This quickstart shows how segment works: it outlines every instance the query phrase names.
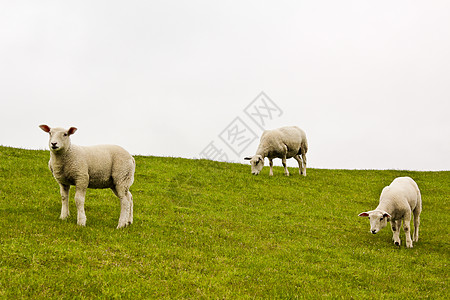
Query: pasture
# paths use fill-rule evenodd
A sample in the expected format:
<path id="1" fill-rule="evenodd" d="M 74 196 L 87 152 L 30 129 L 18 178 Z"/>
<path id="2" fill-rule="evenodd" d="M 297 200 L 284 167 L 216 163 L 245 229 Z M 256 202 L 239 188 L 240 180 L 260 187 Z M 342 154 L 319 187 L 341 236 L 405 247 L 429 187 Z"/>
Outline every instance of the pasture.
<path id="1" fill-rule="evenodd" d="M 315 298 L 396 299 L 419 298 L 448 299 L 449 251 L 450 172 L 418 172 L 395 170 L 342 170 L 308 169 L 307 177 L 299 176 L 297 168 L 288 168 L 292 176 L 284 177 L 282 167 L 274 167 L 274 177 L 268 177 L 269 168 L 265 167 L 259 176 L 252 176 L 248 165 L 165 157 L 135 156 L 137 166 L 134 185 L 130 188 L 134 199 L 134 224 L 124 229 L 116 230 L 120 209 L 118 200 L 110 190 L 88 190 L 85 205 L 87 220 L 86 227 L 77 226 L 73 187 L 70 194 L 70 217 L 64 221 L 59 220 L 61 205 L 58 186 L 47 167 L 50 152 L 0 147 L 0 298 L 9 299 L 17 298 L 106 299 L 116 298 L 191 299 Z M 376 208 L 382 188 L 399 176 L 411 176 L 422 191 L 423 206 L 420 237 L 413 249 L 405 249 L 405 233 L 401 232 L 402 246 L 397 248 L 391 241 L 392 234 L 389 226 L 376 235 L 369 234 L 369 220 L 358 217 L 358 213 Z"/>

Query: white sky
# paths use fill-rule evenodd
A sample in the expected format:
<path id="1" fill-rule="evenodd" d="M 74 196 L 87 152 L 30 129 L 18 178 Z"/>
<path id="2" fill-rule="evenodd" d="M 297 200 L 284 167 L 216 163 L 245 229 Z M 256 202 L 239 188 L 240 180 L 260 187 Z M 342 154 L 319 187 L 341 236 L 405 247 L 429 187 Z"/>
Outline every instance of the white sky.
<path id="1" fill-rule="evenodd" d="M 283 111 L 266 122 L 264 129 L 296 124 L 307 132 L 309 142 L 308 167 L 328 168 L 450 170 L 450 1 L 386 1 L 324 1 L 110 1 L 0 1 L 0 144 L 35 149 L 46 149 L 48 136 L 38 128 L 39 124 L 64 127 L 76 126 L 79 130 L 72 138 L 73 143 L 84 145 L 107 143 L 120 144 L 133 154 L 196 158 L 211 141 L 231 160 L 242 162 L 243 156 L 253 155 L 259 142 L 253 141 L 238 157 L 219 136 L 237 117 L 259 136 L 262 131 L 243 111 L 262 91 Z"/>

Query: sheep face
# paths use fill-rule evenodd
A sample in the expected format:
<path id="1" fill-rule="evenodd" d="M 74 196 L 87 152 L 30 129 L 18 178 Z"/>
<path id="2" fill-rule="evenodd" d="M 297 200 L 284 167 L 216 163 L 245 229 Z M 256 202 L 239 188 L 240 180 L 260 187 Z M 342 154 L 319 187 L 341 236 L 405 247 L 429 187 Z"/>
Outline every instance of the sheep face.
<path id="1" fill-rule="evenodd" d="M 358 215 L 361 217 L 368 217 L 370 222 L 370 231 L 373 235 L 377 233 L 382 229 L 387 226 L 388 218 L 390 218 L 390 216 L 387 212 L 381 211 L 372 211 L 368 212 L 364 212 Z"/>
<path id="2" fill-rule="evenodd" d="M 77 129 L 74 127 L 72 127 L 68 130 L 61 128 L 50 128 L 49 126 L 45 125 L 40 125 L 39 127 L 44 131 L 48 133 L 49 133 L 49 145 L 50 151 L 54 152 L 52 153 L 57 153 L 69 148 L 70 146 L 70 135 L 72 135 Z"/>
<path id="3" fill-rule="evenodd" d="M 260 173 L 264 166 L 264 158 L 260 155 L 255 155 L 252 157 L 247 157 L 244 159 L 249 160 L 250 160 L 251 166 L 251 172 L 253 175 L 257 175 Z"/>

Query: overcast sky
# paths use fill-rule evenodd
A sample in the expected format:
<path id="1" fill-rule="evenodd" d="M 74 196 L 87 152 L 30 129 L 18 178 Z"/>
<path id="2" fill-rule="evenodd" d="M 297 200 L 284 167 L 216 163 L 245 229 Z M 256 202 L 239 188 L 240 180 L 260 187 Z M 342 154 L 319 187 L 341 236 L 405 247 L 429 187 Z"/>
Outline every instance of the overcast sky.
<path id="1" fill-rule="evenodd" d="M 110 1 L 48 1 L 0 1 L 0 145 L 46 150 L 48 136 L 37 127 L 41 124 L 57 127 L 78 127 L 71 142 L 82 145 L 106 143 L 119 144 L 134 154 L 195 158 L 204 157 L 241 162 L 243 157 L 255 153 L 262 130 L 297 124 L 306 131 L 309 143 L 309 167 L 327 168 L 374 169 L 450 170 L 450 1 L 384 1 L 260 1 Z"/>

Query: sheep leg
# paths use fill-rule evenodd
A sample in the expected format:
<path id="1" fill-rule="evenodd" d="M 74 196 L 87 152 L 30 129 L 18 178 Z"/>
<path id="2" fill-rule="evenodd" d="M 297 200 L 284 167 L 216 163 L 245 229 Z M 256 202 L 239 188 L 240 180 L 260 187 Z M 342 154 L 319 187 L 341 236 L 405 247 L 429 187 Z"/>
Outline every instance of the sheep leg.
<path id="1" fill-rule="evenodd" d="M 299 174 L 302 175 L 302 161 L 299 155 L 297 155 L 293 157 L 295 158 L 294 159 L 298 162 L 299 168 Z"/>
<path id="2" fill-rule="evenodd" d="M 70 185 L 62 185 L 61 183 L 60 188 L 60 190 L 62 205 L 60 217 L 60 219 L 64 220 L 65 219 L 69 216 L 69 195 Z"/>
<path id="3" fill-rule="evenodd" d="M 419 233 L 420 217 L 420 210 L 418 210 L 417 207 L 415 211 L 414 209 L 414 227 L 413 242 L 417 242 L 419 237 Z"/>
<path id="4" fill-rule="evenodd" d="M 273 159 L 269 158 L 269 162 L 270 168 L 269 176 L 273 176 Z"/>
<path id="5" fill-rule="evenodd" d="M 413 248 L 413 243 L 411 238 L 410 229 L 411 214 L 409 213 L 410 214 L 405 214 L 403 222 L 403 228 L 405 233 L 406 239 L 406 247 L 409 248 Z"/>
<path id="6" fill-rule="evenodd" d="M 287 167 L 286 161 L 286 157 L 283 157 L 282 159 L 282 163 L 284 168 L 284 172 L 285 176 L 289 176 L 289 173 Z"/>
<path id="7" fill-rule="evenodd" d="M 127 223 L 132 224 L 133 222 L 133 199 L 132 195 L 130 191 L 128 191 L 128 198 L 130 205 L 129 222 Z"/>
<path id="8" fill-rule="evenodd" d="M 117 187 L 113 189 L 113 191 L 120 200 L 121 208 L 121 210 L 118 224 L 117 229 L 125 227 L 130 224 L 132 223 L 132 217 L 130 218 L 132 214 L 133 204 L 132 206 L 132 201 L 129 200 L 132 199 L 131 193 L 129 192 L 128 188 L 119 188 Z"/>
<path id="9" fill-rule="evenodd" d="M 395 245 L 400 246 L 401 243 L 400 236 L 401 220 L 392 220 L 391 223 L 391 227 L 393 234 L 393 240 L 395 244 Z"/>
<path id="10" fill-rule="evenodd" d="M 306 176 L 306 168 L 307 162 L 306 155 L 304 152 L 302 155 L 302 172 L 300 172 L 304 175 L 302 176 Z"/>
<path id="11" fill-rule="evenodd" d="M 87 188 L 83 186 L 83 187 L 76 186 L 75 201 L 77 209 L 77 224 L 82 226 L 86 226 L 86 217 L 84 208 L 85 198 Z"/>

